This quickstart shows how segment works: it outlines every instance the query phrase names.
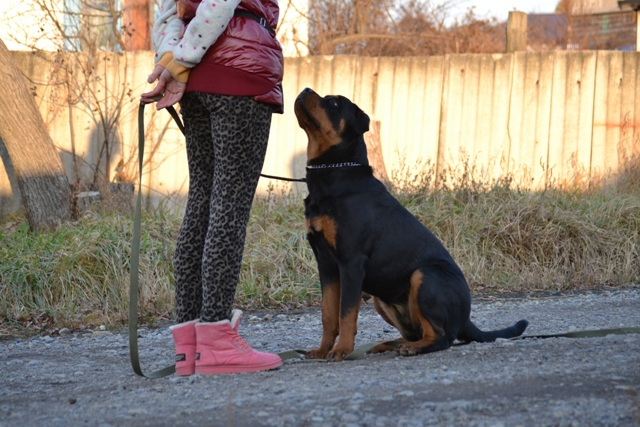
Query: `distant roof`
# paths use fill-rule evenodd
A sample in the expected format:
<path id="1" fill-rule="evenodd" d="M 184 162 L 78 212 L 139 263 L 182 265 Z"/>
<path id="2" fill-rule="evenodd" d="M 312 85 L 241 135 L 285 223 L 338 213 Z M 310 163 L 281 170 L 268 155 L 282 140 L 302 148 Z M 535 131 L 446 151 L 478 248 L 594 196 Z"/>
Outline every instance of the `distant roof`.
<path id="1" fill-rule="evenodd" d="M 547 14 L 527 14 L 527 25 L 529 34 L 534 37 L 540 37 L 544 39 L 550 39 L 557 40 L 565 37 L 568 30 L 568 20 L 566 14 L 558 14 L 551 13 Z"/>
<path id="2" fill-rule="evenodd" d="M 621 9 L 625 6 L 627 6 L 634 10 L 636 10 L 640 9 L 640 0 L 619 0 L 618 3 L 619 8 L 621 8 Z"/>
<path id="3" fill-rule="evenodd" d="M 635 48 L 636 34 L 635 12 L 628 10 L 568 16 L 564 14 L 527 14 L 527 25 L 529 45 L 542 44 L 559 48 L 582 49 L 619 49 L 623 50 Z M 640 0 L 635 0 L 640 5 Z"/>

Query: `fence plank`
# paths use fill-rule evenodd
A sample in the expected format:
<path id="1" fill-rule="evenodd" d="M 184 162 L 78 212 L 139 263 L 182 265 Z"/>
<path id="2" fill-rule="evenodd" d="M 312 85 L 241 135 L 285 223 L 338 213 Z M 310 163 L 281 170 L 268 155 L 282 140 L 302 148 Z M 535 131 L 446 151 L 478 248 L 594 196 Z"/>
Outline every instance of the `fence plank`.
<path id="1" fill-rule="evenodd" d="M 410 168 L 415 168 L 416 159 L 422 157 L 435 142 L 427 139 L 423 131 L 425 121 L 429 120 L 425 112 L 427 100 L 424 96 L 428 72 L 428 58 L 408 58 L 397 63 L 397 69 L 406 68 L 406 72 L 402 73 L 396 72 L 396 78 L 394 82 L 394 86 L 392 103 L 394 112 L 386 126 L 393 130 L 393 139 L 387 144 L 383 144 L 386 149 L 386 158 L 395 163 Z M 405 126 L 399 126 L 395 124 L 404 122 Z M 415 99 L 421 99 L 416 104 Z"/>
<path id="2" fill-rule="evenodd" d="M 359 60 L 357 56 L 346 56 L 344 57 L 333 57 L 331 61 L 331 86 L 324 95 L 328 94 L 341 95 L 345 96 L 351 100 L 355 100 L 356 86 L 356 82 L 355 77 L 357 68 L 357 64 Z"/>
<path id="3" fill-rule="evenodd" d="M 638 88 L 640 88 L 640 73 L 636 71 L 640 65 L 640 57 L 637 55 L 631 54 L 626 56 L 630 63 L 630 67 L 633 68 L 636 73 L 636 78 L 634 83 L 629 86 L 637 89 L 630 92 L 625 85 L 625 93 L 632 92 L 634 97 L 634 114 L 630 115 L 630 120 L 633 130 L 632 138 L 628 139 L 627 152 L 629 157 L 627 159 L 629 162 L 633 158 L 636 162 L 640 162 L 640 94 Z"/>
<path id="4" fill-rule="evenodd" d="M 476 162 L 476 155 L 478 152 L 475 139 L 476 131 L 478 127 L 479 103 L 481 55 L 465 55 L 464 68 L 460 73 L 463 87 L 460 117 L 458 139 L 450 142 L 449 147 L 451 157 L 450 161 L 453 165 L 462 166 L 462 162 L 470 162 L 470 165 Z"/>
<path id="5" fill-rule="evenodd" d="M 523 113 L 520 137 L 516 143 L 520 149 L 520 158 L 514 160 L 521 165 L 526 174 L 527 179 L 531 180 L 531 184 L 538 185 L 543 171 L 540 166 L 540 155 L 544 154 L 544 158 L 546 158 L 546 150 L 541 150 L 537 132 L 538 115 L 541 105 L 540 86 L 539 81 L 542 67 L 540 53 L 526 55 L 525 66 L 525 71 L 523 89 Z"/>
<path id="6" fill-rule="evenodd" d="M 592 144 L 591 142 L 592 161 L 590 169 L 591 173 L 601 173 L 605 164 L 606 154 L 606 143 L 607 133 L 606 128 L 607 114 L 609 65 L 605 62 L 608 58 L 602 55 L 602 52 L 598 52 L 594 85 L 595 89 L 594 94 L 594 107 L 593 116 L 594 118 Z"/>
<path id="7" fill-rule="evenodd" d="M 609 57 L 607 61 L 609 65 L 607 109 L 606 131 L 605 154 L 605 163 L 602 169 L 604 173 L 608 173 L 612 170 L 616 170 L 620 162 L 618 149 L 621 138 L 621 125 L 623 118 L 621 113 L 622 105 L 622 88 L 623 52 L 606 52 Z"/>
<path id="8" fill-rule="evenodd" d="M 492 120 L 494 113 L 492 104 L 493 100 L 495 67 L 494 57 L 483 55 L 479 57 L 478 80 L 477 107 L 476 114 L 473 119 L 477 124 L 472 137 L 468 143 L 467 151 L 475 153 L 474 157 L 483 168 L 483 173 L 486 177 L 491 175 L 490 159 L 492 154 L 491 127 Z"/>
<path id="9" fill-rule="evenodd" d="M 463 114 L 464 103 L 466 102 L 464 95 L 467 60 L 467 55 L 452 55 L 447 57 L 447 66 L 445 70 L 445 88 L 443 92 L 443 100 L 442 119 L 437 164 L 438 176 L 457 156 L 460 142 L 462 123 L 468 124 Z"/>
<path id="10" fill-rule="evenodd" d="M 444 82 L 444 57 L 440 56 L 436 56 L 427 58 L 424 89 L 422 93 L 416 92 L 414 96 L 421 98 L 424 105 L 423 112 L 423 116 L 421 120 L 421 149 L 419 153 L 420 158 L 429 160 L 434 167 L 438 157 L 438 147 L 440 135 L 441 110 Z"/>
<path id="11" fill-rule="evenodd" d="M 548 165 L 547 172 L 547 185 L 558 181 L 563 171 L 564 158 L 564 140 L 565 122 L 564 117 L 566 104 L 565 104 L 567 85 L 567 71 L 568 55 L 554 55 L 551 97 L 551 102 L 549 122 L 549 147 L 547 161 Z"/>
<path id="12" fill-rule="evenodd" d="M 595 78 L 597 59 L 597 54 L 593 51 L 585 51 L 580 54 L 581 65 L 580 80 L 575 84 L 579 86 L 580 92 L 580 100 L 578 106 L 579 113 L 578 136 L 576 143 L 577 156 L 576 158 L 579 165 L 579 170 L 585 169 L 585 177 L 591 176 L 590 167 L 593 162 L 593 156 L 591 148 L 591 141 L 593 137 L 593 122 L 594 118 L 593 113 L 595 98 Z"/>
<path id="13" fill-rule="evenodd" d="M 496 178 L 508 174 L 509 138 L 508 130 L 509 120 L 509 115 L 510 95 L 512 88 L 513 81 L 512 76 L 512 67 L 513 55 L 493 55 L 494 64 L 493 89 L 491 104 L 491 130 L 489 136 L 489 166 L 494 172 L 492 178 Z"/>
<path id="14" fill-rule="evenodd" d="M 379 58 L 367 57 L 362 57 L 356 62 L 357 68 L 355 75 L 355 91 L 354 100 L 368 115 L 373 116 L 374 114 L 374 107 L 376 100 L 376 95 L 378 78 Z"/>
<path id="15" fill-rule="evenodd" d="M 397 158 L 398 163 L 407 161 L 411 163 L 415 156 L 415 147 L 413 131 L 416 127 L 416 123 L 410 119 L 416 119 L 411 110 L 420 108 L 416 105 L 412 105 L 411 96 L 413 90 L 412 86 L 412 63 L 411 58 L 396 58 L 393 65 L 394 75 L 391 86 L 388 101 L 391 107 L 387 121 L 386 127 L 390 127 L 392 131 L 388 139 L 383 141 L 383 151 L 386 159 Z"/>
<path id="16" fill-rule="evenodd" d="M 508 172 L 520 177 L 523 175 L 522 166 L 526 167 L 526 163 L 521 164 L 522 157 L 521 142 L 522 134 L 523 118 L 526 106 L 524 92 L 524 84 L 526 73 L 526 53 L 515 53 L 512 65 L 510 100 L 508 131 L 508 154 L 507 158 L 508 166 Z"/>
<path id="17" fill-rule="evenodd" d="M 594 137 L 592 143 L 592 159 L 591 172 L 595 175 L 605 174 L 618 168 L 618 145 L 620 141 L 620 123 L 622 118 L 620 112 L 622 96 L 622 52 L 605 52 L 599 51 L 598 56 L 598 64 L 596 74 L 596 101 L 594 107 Z"/>
<path id="18" fill-rule="evenodd" d="M 567 91 L 565 97 L 566 112 L 565 117 L 565 132 L 563 149 L 562 165 L 566 172 L 561 179 L 578 184 L 588 176 L 588 169 L 591 161 L 589 149 L 585 149 L 581 141 L 589 136 L 584 134 L 585 121 L 590 119 L 581 112 L 591 111 L 589 104 L 592 97 L 590 90 L 593 86 L 591 82 L 592 75 L 589 71 L 590 67 L 585 61 L 586 55 L 582 53 L 578 55 L 570 55 L 568 59 L 567 80 Z"/>
<path id="19" fill-rule="evenodd" d="M 632 63 L 635 62 L 636 78 L 635 83 L 632 87 L 637 89 L 633 91 L 635 99 L 634 106 L 635 113 L 633 117 L 633 125 L 634 131 L 633 138 L 628 142 L 632 145 L 629 149 L 630 157 L 636 160 L 636 162 L 640 162 L 640 94 L 638 88 L 640 88 L 640 73 L 636 71 L 640 65 L 640 57 L 637 55 L 628 55 L 633 58 Z"/>
<path id="20" fill-rule="evenodd" d="M 394 132 L 398 124 L 393 122 L 393 106 L 391 100 L 393 97 L 393 83 L 395 79 L 395 72 L 396 58 L 380 58 L 377 74 L 377 84 L 375 94 L 375 102 L 371 113 L 374 118 L 381 121 L 381 127 L 380 131 L 383 155 L 388 162 L 395 157 L 395 153 L 388 148 L 396 143 L 396 137 Z M 388 171 L 391 172 L 394 168 L 388 164 Z M 404 119 L 402 124 L 404 125 Z"/>
<path id="21" fill-rule="evenodd" d="M 620 133 L 618 145 L 618 150 L 619 166 L 621 166 L 631 158 L 633 151 L 633 142 L 638 136 L 636 128 L 636 105 L 637 91 L 631 91 L 623 88 L 634 87 L 638 76 L 637 68 L 638 66 L 637 55 L 631 54 L 623 53 L 622 62 L 622 80 L 621 85 L 622 89 L 620 109 Z"/>

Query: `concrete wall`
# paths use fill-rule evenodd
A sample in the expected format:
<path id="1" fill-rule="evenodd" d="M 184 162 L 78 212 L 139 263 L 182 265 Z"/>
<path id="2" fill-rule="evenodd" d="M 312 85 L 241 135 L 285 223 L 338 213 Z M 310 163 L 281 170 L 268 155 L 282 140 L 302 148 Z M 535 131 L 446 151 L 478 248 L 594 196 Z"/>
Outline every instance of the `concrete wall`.
<path id="1" fill-rule="evenodd" d="M 374 58 L 343 56 L 287 58 L 285 66 L 285 114 L 274 116 L 264 173 L 298 177 L 304 175 L 306 137 L 297 124 L 293 110 L 293 100 L 303 88 L 310 87 L 322 94 L 343 94 L 358 103 L 373 119 L 381 121 L 381 138 L 386 166 L 392 179 L 396 170 L 414 170 L 420 163 L 429 162 L 439 171 L 471 160 L 482 180 L 512 174 L 531 189 L 558 182 L 584 184 L 588 178 L 616 171 L 628 156 L 640 150 L 640 96 L 639 54 L 635 52 L 581 51 L 482 55 L 455 55 L 407 58 Z M 70 123 L 73 118 L 75 152 L 81 159 L 79 174 L 82 182 L 91 178 L 104 134 L 89 96 L 74 100 L 70 115 L 64 86 L 53 71 L 54 64 L 29 53 L 15 52 L 15 58 L 32 81 L 38 103 L 70 176 L 74 179 Z M 103 105 L 102 110 L 120 113 L 109 173 L 113 181 L 119 158 L 124 160 L 123 176 L 134 176 L 137 132 L 136 115 L 139 94 L 149 88 L 144 81 L 151 68 L 152 53 L 142 52 L 123 55 L 110 55 L 96 59 L 100 75 L 87 84 Z M 157 113 L 151 106 L 147 114 L 147 156 L 154 151 L 151 161 L 145 166 L 144 189 L 155 203 L 164 199 L 179 207 L 186 194 L 188 182 L 183 139 L 166 112 Z M 10 180 L 0 164 L 0 213 L 15 208 L 16 189 L 11 190 Z M 289 184 L 261 179 L 260 191 L 267 191 L 270 184 L 287 189 Z M 304 184 L 292 184 L 295 191 L 304 191 Z M 123 92 L 122 101 L 115 103 L 113 97 Z"/>

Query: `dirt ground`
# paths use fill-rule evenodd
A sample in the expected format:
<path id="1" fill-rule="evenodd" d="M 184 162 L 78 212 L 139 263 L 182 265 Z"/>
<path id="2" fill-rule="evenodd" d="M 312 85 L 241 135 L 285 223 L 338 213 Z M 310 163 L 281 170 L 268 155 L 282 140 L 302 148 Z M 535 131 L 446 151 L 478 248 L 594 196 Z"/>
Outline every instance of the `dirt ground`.
<path id="1" fill-rule="evenodd" d="M 640 335 L 636 334 L 577 339 L 528 339 L 456 346 L 443 352 L 413 357 L 401 357 L 394 354 L 369 355 L 359 360 L 334 363 L 318 362 L 287 362 L 277 371 L 217 376 L 168 377 L 152 381 L 136 376 L 129 365 L 128 337 L 125 331 L 100 331 L 0 340 L 0 426 L 146 425 L 305 426 L 542 426 L 640 425 Z M 472 310 L 473 320 L 484 329 L 503 327 L 525 317 L 531 323 L 525 334 L 545 334 L 580 330 L 640 326 L 640 286 L 617 290 L 515 298 L 475 298 Z M 319 343 L 321 328 L 319 308 L 292 312 L 245 312 L 239 332 L 258 350 L 278 352 L 295 348 L 310 349 Z M 140 331 L 141 360 L 147 371 L 170 363 L 173 357 L 171 338 L 166 328 Z M 380 319 L 369 304 L 361 312 L 357 344 L 397 337 L 397 333 Z"/>

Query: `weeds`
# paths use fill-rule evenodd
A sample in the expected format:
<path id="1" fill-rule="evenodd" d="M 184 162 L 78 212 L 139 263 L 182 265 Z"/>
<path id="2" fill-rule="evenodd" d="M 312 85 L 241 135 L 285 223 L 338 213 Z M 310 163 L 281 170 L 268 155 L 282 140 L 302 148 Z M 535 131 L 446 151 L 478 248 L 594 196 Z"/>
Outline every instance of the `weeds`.
<path id="1" fill-rule="evenodd" d="M 400 201 L 440 238 L 464 271 L 473 291 L 488 293 L 513 293 L 583 289 L 640 283 L 640 172 L 637 164 L 630 164 L 621 174 L 584 187 L 560 186 L 539 191 L 529 191 L 518 186 L 514 176 L 490 180 L 471 167 L 441 171 L 439 178 L 428 164 L 411 168 L 421 173 L 405 171 L 404 180 L 395 175 L 393 181 L 400 183 L 393 191 Z M 53 232 L 30 234 L 26 222 L 6 223 L 0 231 L 0 329 L 12 322 L 36 322 L 72 326 L 80 324 L 120 324 L 126 321 L 128 298 L 130 243 L 132 232 L 132 214 L 98 206 L 97 210 Z M 284 309 L 319 303 L 320 293 L 315 261 L 305 236 L 302 196 L 271 191 L 255 200 L 248 229 L 243 265 L 236 300 L 238 306 L 247 309 L 272 308 Z M 140 316 L 143 321 L 152 322 L 170 317 L 173 309 L 173 276 L 171 260 L 181 217 L 158 208 L 143 215 L 140 266 L 141 287 Z"/>

